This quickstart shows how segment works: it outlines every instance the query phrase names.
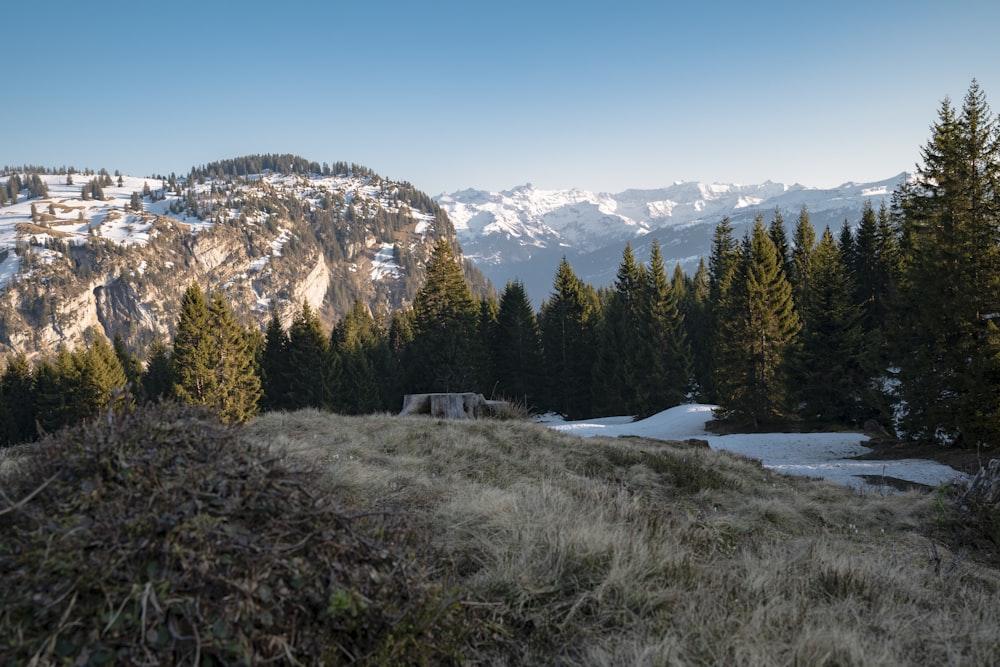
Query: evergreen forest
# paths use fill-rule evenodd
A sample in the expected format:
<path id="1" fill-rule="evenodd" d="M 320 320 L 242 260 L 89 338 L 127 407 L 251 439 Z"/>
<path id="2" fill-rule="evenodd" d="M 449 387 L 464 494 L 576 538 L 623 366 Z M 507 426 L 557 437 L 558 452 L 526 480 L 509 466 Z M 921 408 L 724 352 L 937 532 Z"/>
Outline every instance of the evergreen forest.
<path id="1" fill-rule="evenodd" d="M 967 447 L 1000 441 L 1000 132 L 982 89 L 974 80 L 960 106 L 943 100 L 914 177 L 894 194 L 892 204 L 865 208 L 862 217 L 835 230 L 813 228 L 806 207 L 787 228 L 781 210 L 759 216 L 744 238 L 736 238 L 727 218 L 716 224 L 710 253 L 690 276 L 678 266 L 669 272 L 655 241 L 648 262 L 639 262 L 626 245 L 613 285 L 597 288 L 580 280 L 565 259 L 556 267 L 551 294 L 536 311 L 520 282 L 509 282 L 497 298 L 474 296 L 453 247 L 444 238 L 437 244 L 411 308 L 373 313 L 360 301 L 328 332 L 306 302 L 286 327 L 275 312 L 263 332 L 236 319 L 221 292 L 206 292 L 195 282 L 184 292 L 173 341 L 157 341 L 141 361 L 123 342 L 95 333 L 84 349 L 66 350 L 32 364 L 22 354 L 8 359 L 0 379 L 0 444 L 15 444 L 112 409 L 169 399 L 207 406 L 226 422 L 241 423 L 261 411 L 315 408 L 350 414 L 398 411 L 407 392 L 470 391 L 508 400 L 530 411 L 555 411 L 570 419 L 612 415 L 646 416 L 691 400 L 719 405 L 717 417 L 742 428 L 860 426 L 872 419 L 904 439 Z M 346 173 L 357 166 L 289 163 L 270 156 L 207 165 L 191 177 L 258 173 L 262 168 Z M 81 186 L 93 196 L 102 196 L 97 178 Z"/>

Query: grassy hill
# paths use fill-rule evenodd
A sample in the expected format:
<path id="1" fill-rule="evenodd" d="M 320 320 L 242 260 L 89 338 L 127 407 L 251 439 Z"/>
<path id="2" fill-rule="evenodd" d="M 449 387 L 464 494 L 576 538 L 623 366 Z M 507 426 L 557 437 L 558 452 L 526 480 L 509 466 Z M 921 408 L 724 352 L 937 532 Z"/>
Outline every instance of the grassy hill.
<path id="1" fill-rule="evenodd" d="M 227 437 L 258 458 L 263 480 L 286 480 L 285 466 L 311 471 L 301 482 L 315 506 L 331 507 L 377 537 L 396 565 L 378 570 L 379 586 L 365 590 L 366 577 L 345 576 L 330 597 L 325 617 L 314 621 L 335 637 L 329 610 L 336 606 L 341 619 L 393 603 L 393 613 L 415 612 L 419 622 L 389 621 L 389 643 L 339 654 L 334 662 L 399 660 L 424 663 L 610 665 L 730 664 L 759 665 L 991 664 L 1000 653 L 1000 610 L 995 603 L 1000 584 L 996 546 L 971 532 L 944 491 L 891 496 L 861 495 L 830 483 L 778 475 L 745 458 L 688 444 L 636 439 L 582 439 L 515 421 L 448 422 L 387 416 L 351 417 L 304 411 L 266 414 Z M 72 635 L 69 598 L 84 606 L 82 585 L 48 613 L 56 626 L 25 652 L 0 643 L 0 655 L 43 655 L 51 634 Z M 34 486 L 10 487 L 0 499 L 0 524 L 44 501 L 60 480 L 18 505 Z M 317 655 L 297 646 L 295 629 L 278 625 L 268 629 L 272 642 L 306 665 Z M 289 528 L 270 532 L 285 550 L 299 543 L 291 526 L 307 521 L 289 511 Z M 246 492 L 221 515 L 222 524 L 233 526 L 254 495 Z M 123 438 L 142 429 L 95 426 L 76 441 L 116 439 L 100 433 L 109 428 Z M 434 645 L 432 653 L 407 653 L 406 631 Z M 378 590 L 413 596 L 407 607 L 376 596 Z M 10 582 L 12 555 L 0 547 L 0 574 Z M 0 636 L 10 637 L 16 618 L 0 611 Z M 29 466 L 8 456 L 6 480 Z M 56 562 L 60 537 L 49 538 L 47 560 Z M 194 649 L 174 642 L 172 655 L 190 658 Z M 181 429 L 204 430 L 204 423 L 189 419 Z M 395 585 L 402 570 L 409 571 L 408 587 Z M 88 632 L 99 639 L 103 630 L 104 621 Z M 339 560 L 338 568 L 369 560 Z M 129 584 L 141 591 L 145 574 Z M 259 594 L 244 591 L 262 609 Z M 202 657 L 214 647 L 203 639 Z M 225 473 L 216 459 L 215 476 Z"/>

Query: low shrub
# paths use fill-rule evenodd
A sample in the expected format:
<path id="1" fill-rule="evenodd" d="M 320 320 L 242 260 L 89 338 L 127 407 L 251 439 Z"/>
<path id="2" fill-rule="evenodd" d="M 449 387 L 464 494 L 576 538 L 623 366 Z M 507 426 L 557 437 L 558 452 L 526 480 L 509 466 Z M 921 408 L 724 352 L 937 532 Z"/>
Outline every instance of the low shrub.
<path id="1" fill-rule="evenodd" d="M 196 408 L 165 405 L 60 432 L 39 443 L 25 462 L 0 479 L 0 665 L 45 664 L 343 664 L 446 664 L 456 662 L 469 625 L 455 592 L 435 584 L 422 547 L 401 516 L 348 511 L 336 506 L 316 469 L 242 440 L 239 434 Z"/>

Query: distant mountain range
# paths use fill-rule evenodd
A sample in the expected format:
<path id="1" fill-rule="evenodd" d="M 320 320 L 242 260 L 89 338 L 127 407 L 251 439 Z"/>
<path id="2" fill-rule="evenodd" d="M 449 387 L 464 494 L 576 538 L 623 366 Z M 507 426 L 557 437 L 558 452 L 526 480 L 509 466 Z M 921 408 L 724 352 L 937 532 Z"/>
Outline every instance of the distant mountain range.
<path id="1" fill-rule="evenodd" d="M 498 192 L 467 189 L 435 198 L 451 219 L 465 254 L 501 290 L 509 279 L 523 280 L 535 307 L 551 295 L 553 278 L 559 261 L 564 255 L 581 278 L 598 286 L 612 284 L 625 244 L 630 241 L 638 259 L 647 259 L 652 239 L 658 239 L 669 271 L 678 263 L 690 274 L 696 269 L 699 258 L 708 256 L 715 224 L 728 215 L 739 238 L 759 213 L 768 223 L 779 209 L 790 236 L 803 204 L 819 234 L 826 225 L 837 232 L 845 220 L 855 226 L 867 200 L 877 209 L 909 175 L 904 172 L 886 180 L 868 183 L 849 182 L 830 190 L 770 182 L 754 185 L 716 184 L 681 182 L 660 189 L 628 190 L 615 194 L 577 190 L 539 190 L 529 184 Z"/>

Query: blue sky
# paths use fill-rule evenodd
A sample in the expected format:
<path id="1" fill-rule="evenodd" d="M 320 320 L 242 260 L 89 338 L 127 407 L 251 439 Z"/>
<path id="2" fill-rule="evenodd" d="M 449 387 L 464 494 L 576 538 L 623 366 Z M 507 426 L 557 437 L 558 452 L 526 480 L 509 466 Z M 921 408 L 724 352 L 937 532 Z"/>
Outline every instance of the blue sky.
<path id="1" fill-rule="evenodd" d="M 820 187 L 887 178 L 915 166 L 944 96 L 959 103 L 975 77 L 996 109 L 1000 107 L 1000 3 L 990 0 L 879 2 L 584 2 L 339 2 L 107 2 L 15 2 L 3 9 L 4 80 L 0 116 L 0 165 L 36 164 L 118 169 L 131 175 L 179 172 L 214 160 L 256 153 L 293 153 L 318 161 L 360 163 L 389 178 L 409 181 L 432 195 L 470 187 L 497 190 L 529 182 L 541 188 L 577 187 L 602 191 L 657 187 L 681 180 L 752 183 L 770 180 Z"/>

